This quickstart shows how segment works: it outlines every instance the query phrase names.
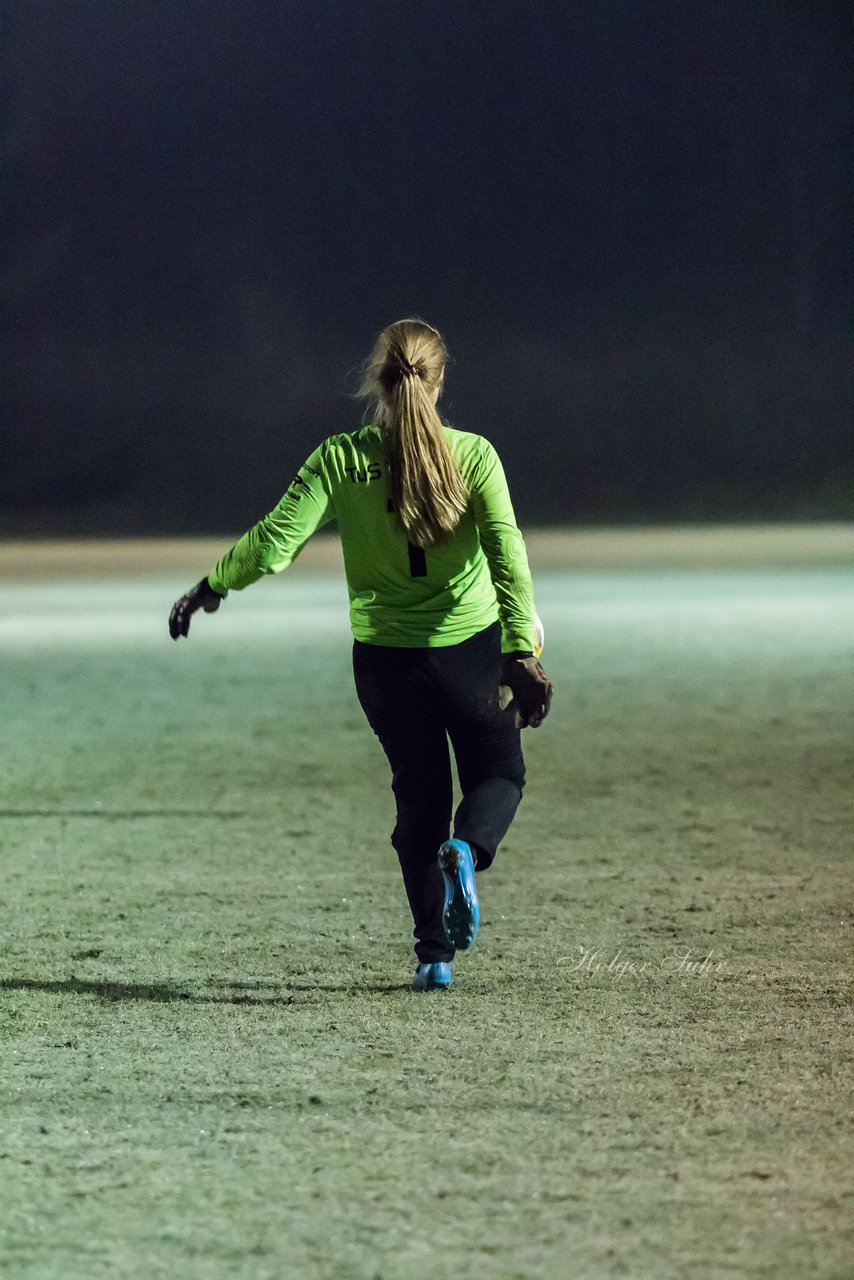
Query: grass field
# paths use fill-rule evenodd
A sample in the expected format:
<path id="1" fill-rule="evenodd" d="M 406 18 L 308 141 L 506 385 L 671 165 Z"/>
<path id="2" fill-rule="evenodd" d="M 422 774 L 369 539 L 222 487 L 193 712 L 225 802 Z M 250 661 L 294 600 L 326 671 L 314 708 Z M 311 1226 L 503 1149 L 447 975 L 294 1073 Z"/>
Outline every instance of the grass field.
<path id="1" fill-rule="evenodd" d="M 558 688 L 550 720 L 525 736 L 529 782 L 518 819 L 481 887 L 483 922 L 476 946 L 458 960 L 450 993 L 411 994 L 410 922 L 391 845 L 392 807 L 385 759 L 364 721 L 352 687 L 344 587 L 327 544 L 286 574 L 231 597 L 216 617 L 196 617 L 188 642 L 171 643 L 165 623 L 173 597 L 210 566 L 209 546 L 66 547 L 58 556 L 12 546 L 0 560 L 3 758 L 0 779 L 0 839 L 5 911 L 0 983 L 3 1115 L 0 1136 L 0 1273 L 18 1280 L 221 1280 L 636 1280 L 847 1280 L 854 1272 L 850 1216 L 850 1006 L 854 599 L 850 528 L 825 532 L 651 534 L 531 539 L 538 603 L 547 631 L 546 663 Z"/>

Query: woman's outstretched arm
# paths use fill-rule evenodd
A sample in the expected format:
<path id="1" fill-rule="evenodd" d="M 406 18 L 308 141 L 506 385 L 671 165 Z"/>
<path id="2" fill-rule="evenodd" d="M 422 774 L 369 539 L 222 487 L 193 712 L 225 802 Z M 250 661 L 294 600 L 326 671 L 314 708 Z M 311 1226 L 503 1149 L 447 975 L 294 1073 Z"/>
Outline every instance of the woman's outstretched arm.
<path id="1" fill-rule="evenodd" d="M 230 590 L 241 590 L 266 574 L 279 572 L 292 563 L 313 533 L 335 517 L 325 466 L 325 453 L 328 442 L 323 442 L 304 463 L 276 507 L 244 534 L 222 557 L 206 577 L 176 602 L 170 615 L 170 633 L 173 639 L 188 635 L 191 615 L 200 608 L 213 613 Z"/>

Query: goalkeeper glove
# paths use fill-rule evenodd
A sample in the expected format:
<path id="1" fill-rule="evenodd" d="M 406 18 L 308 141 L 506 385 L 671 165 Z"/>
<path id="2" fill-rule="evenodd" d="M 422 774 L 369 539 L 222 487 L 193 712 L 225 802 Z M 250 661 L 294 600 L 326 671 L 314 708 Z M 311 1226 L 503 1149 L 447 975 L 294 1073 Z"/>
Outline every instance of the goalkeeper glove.
<path id="1" fill-rule="evenodd" d="M 205 577 L 175 602 L 169 617 L 169 635 L 176 641 L 181 635 L 187 638 L 192 614 L 201 608 L 208 613 L 216 612 L 224 596 L 214 591 Z"/>
<path id="2" fill-rule="evenodd" d="M 530 653 L 504 654 L 499 700 L 502 710 L 513 708 L 517 727 L 538 727 L 548 714 L 553 694 L 553 686 L 539 661 Z"/>

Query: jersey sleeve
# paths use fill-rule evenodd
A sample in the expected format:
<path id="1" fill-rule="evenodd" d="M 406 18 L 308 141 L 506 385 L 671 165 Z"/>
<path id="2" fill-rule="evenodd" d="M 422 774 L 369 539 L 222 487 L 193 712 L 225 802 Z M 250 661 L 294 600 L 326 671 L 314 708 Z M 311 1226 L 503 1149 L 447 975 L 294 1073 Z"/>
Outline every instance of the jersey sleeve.
<path id="1" fill-rule="evenodd" d="M 282 572 L 296 558 L 312 534 L 335 517 L 325 459 L 327 442 L 323 443 L 310 456 L 300 469 L 277 506 L 243 535 L 207 575 L 212 589 L 225 596 L 230 590 L 241 590 L 266 574 Z"/>
<path id="2" fill-rule="evenodd" d="M 533 650 L 535 611 L 532 580 L 523 537 L 517 525 L 502 464 L 493 446 L 483 439 L 480 456 L 472 476 L 470 499 L 482 547 L 486 557 L 495 590 L 502 629 L 502 651 Z"/>

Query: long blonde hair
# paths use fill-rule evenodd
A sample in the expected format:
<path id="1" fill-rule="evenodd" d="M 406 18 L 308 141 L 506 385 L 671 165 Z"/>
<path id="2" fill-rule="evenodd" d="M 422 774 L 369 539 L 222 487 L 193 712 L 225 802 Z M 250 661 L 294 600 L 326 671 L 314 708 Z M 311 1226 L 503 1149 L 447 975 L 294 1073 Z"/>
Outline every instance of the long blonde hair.
<path id="1" fill-rule="evenodd" d="M 433 546 L 456 527 L 468 504 L 468 494 L 460 472 L 453 457 L 435 404 L 443 384 L 445 367 L 450 357 L 439 331 L 418 318 L 406 318 L 385 328 L 379 335 L 371 355 L 365 363 L 359 396 L 375 402 L 374 418 L 386 435 L 392 500 L 400 526 L 410 542 L 422 548 Z"/>

